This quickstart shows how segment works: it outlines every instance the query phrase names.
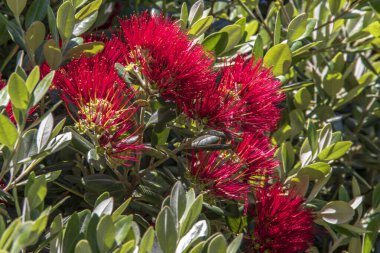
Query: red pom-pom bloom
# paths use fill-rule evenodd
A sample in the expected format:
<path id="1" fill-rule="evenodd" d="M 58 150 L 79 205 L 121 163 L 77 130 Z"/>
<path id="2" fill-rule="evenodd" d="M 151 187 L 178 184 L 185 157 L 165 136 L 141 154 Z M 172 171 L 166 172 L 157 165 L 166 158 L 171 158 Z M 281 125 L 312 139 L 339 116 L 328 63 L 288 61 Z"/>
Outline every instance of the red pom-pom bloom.
<path id="1" fill-rule="evenodd" d="M 304 202 L 303 198 L 295 195 L 291 190 L 288 194 L 282 189 L 280 185 L 275 185 L 268 189 L 259 189 L 256 193 L 257 202 L 254 217 L 255 224 L 254 229 L 254 252 L 266 253 L 264 252 L 279 253 L 291 253 L 304 252 L 312 244 L 313 236 L 313 218 L 312 211 L 303 206 Z"/>
<path id="2" fill-rule="evenodd" d="M 244 57 L 240 55 L 233 61 L 223 67 L 220 72 L 220 76 L 215 85 L 209 85 L 207 90 L 195 97 L 186 104 L 185 113 L 192 118 L 199 120 L 210 127 L 228 132 L 235 131 L 247 131 L 249 132 L 273 130 L 276 126 L 280 116 L 280 109 L 277 107 L 284 97 L 280 92 L 280 82 L 274 78 L 270 70 L 263 67 L 260 60 L 255 63 L 253 58 L 245 62 Z"/>
<path id="3" fill-rule="evenodd" d="M 177 102 L 182 106 L 183 101 L 193 97 L 198 93 L 207 89 L 213 78 L 211 71 L 213 60 L 206 55 L 202 47 L 188 38 L 174 22 L 161 16 L 149 16 L 146 12 L 140 16 L 133 16 L 129 19 L 124 19 L 120 20 L 123 40 L 128 52 L 126 56 L 129 66 L 142 75 L 151 89 L 158 90 L 162 97 L 171 101 Z"/>
<path id="4" fill-rule="evenodd" d="M 111 164 L 128 164 L 129 160 L 134 160 L 134 155 L 135 151 L 141 149 L 139 133 L 139 129 L 136 123 L 135 116 L 138 107 L 133 104 L 134 93 L 118 76 L 114 68 L 114 59 L 116 58 L 118 47 L 118 41 L 110 40 L 112 41 L 105 41 L 105 46 L 104 51 L 91 58 L 82 57 L 71 62 L 57 72 L 56 77 L 54 81 L 56 86 L 61 92 L 61 96 L 65 103 L 71 116 L 76 122 L 76 126 L 78 130 L 89 135 L 94 140 L 96 140 L 100 153 L 106 153 Z"/>
<path id="5" fill-rule="evenodd" d="M 193 155 L 190 172 L 190 177 L 194 178 L 195 186 L 204 191 L 208 192 L 213 195 L 235 200 L 243 201 L 247 200 L 247 196 L 253 187 L 261 187 L 263 184 L 272 173 L 273 169 L 277 164 L 273 159 L 274 149 L 271 148 L 269 142 L 263 135 L 257 134 L 244 134 L 243 141 L 238 144 L 234 145 L 235 152 L 231 150 L 227 151 L 222 151 L 206 152 L 202 151 Z"/>

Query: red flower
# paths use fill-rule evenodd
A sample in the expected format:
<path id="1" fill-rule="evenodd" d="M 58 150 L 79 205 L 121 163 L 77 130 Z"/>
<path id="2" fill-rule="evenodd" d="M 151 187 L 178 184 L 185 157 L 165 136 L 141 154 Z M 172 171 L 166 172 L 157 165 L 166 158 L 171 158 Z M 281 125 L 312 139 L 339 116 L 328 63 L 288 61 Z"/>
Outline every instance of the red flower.
<path id="1" fill-rule="evenodd" d="M 237 156 L 243 161 L 248 170 L 249 179 L 252 185 L 256 187 L 262 187 L 267 180 L 269 176 L 273 175 L 274 169 L 278 164 L 274 157 L 275 148 L 272 147 L 270 142 L 267 137 L 260 133 L 245 133 L 242 137 L 243 139 L 236 147 L 235 151 Z"/>
<path id="2" fill-rule="evenodd" d="M 175 23 L 163 17 L 149 16 L 146 12 L 140 16 L 133 16 L 129 19 L 120 20 L 123 38 L 126 48 L 129 53 L 125 55 L 130 66 L 141 72 L 152 89 L 157 89 L 163 98 L 177 102 L 181 105 L 185 101 L 203 90 L 207 90 L 213 78 L 211 71 L 213 60 L 207 57 L 202 47 L 188 38 Z"/>
<path id="3" fill-rule="evenodd" d="M 271 175 L 273 169 L 277 164 L 273 159 L 274 149 L 271 148 L 267 138 L 259 134 L 244 134 L 242 143 L 236 144 L 234 150 L 227 151 L 201 152 L 193 156 L 190 172 L 190 176 L 194 178 L 196 182 L 200 183 L 196 187 L 201 186 L 202 190 L 207 191 L 214 195 L 231 199 L 246 201 L 248 192 L 254 187 L 262 187 L 261 183 L 266 181 L 269 175 Z"/>
<path id="4" fill-rule="evenodd" d="M 200 188 L 201 190 L 216 196 L 229 199 L 244 201 L 247 199 L 247 195 L 251 186 L 247 180 L 248 172 L 247 168 L 244 168 L 244 164 L 241 160 L 237 159 L 227 152 L 220 151 L 206 152 L 202 151 L 193 156 L 192 162 L 190 170 L 190 175 L 194 180 L 196 188 Z"/>
<path id="5" fill-rule="evenodd" d="M 254 63 L 253 59 L 246 62 L 243 56 L 238 56 L 235 60 L 221 69 L 219 80 L 216 85 L 209 85 L 207 90 L 195 97 L 186 104 L 184 111 L 190 117 L 201 121 L 210 127 L 228 132 L 243 131 L 247 131 L 251 132 L 273 130 L 276 126 L 280 116 L 280 110 L 277 105 L 282 101 L 284 97 L 279 91 L 280 82 L 274 79 L 269 69 L 264 68 L 260 62 Z"/>
<path id="6" fill-rule="evenodd" d="M 243 56 L 239 55 L 232 65 L 222 68 L 222 78 L 221 82 L 233 92 L 246 102 L 245 109 L 245 113 L 236 116 L 236 120 L 241 120 L 243 129 L 250 131 L 254 131 L 258 129 L 263 130 L 273 130 L 277 125 L 280 115 L 280 110 L 278 107 L 279 103 L 285 98 L 280 92 L 280 87 L 281 83 L 273 77 L 272 72 L 268 69 L 264 68 L 261 61 L 255 62 L 253 58 L 247 61 L 245 61 Z"/>
<path id="7" fill-rule="evenodd" d="M 282 189 L 280 185 L 275 185 L 268 189 L 261 189 L 256 192 L 257 203 L 254 218 L 255 223 L 254 232 L 254 243 L 253 247 L 256 251 L 254 252 L 288 253 L 303 252 L 311 245 L 313 238 L 313 218 L 312 211 L 303 206 L 303 198 L 297 196 L 292 191 L 287 194 Z"/>
<path id="8" fill-rule="evenodd" d="M 114 68 L 114 61 L 117 57 L 117 40 L 105 41 L 105 47 L 104 51 L 91 58 L 82 57 L 72 61 L 58 71 L 54 81 L 56 86 L 61 92 L 61 96 L 65 103 L 71 116 L 76 122 L 76 126 L 78 130 L 89 135 L 94 139 L 96 139 L 101 153 L 106 153 L 109 160 L 112 164 L 126 164 L 130 160 L 134 160 L 134 151 L 141 149 L 139 133 L 139 129 L 135 120 L 135 113 L 139 107 L 133 105 L 134 93 L 118 76 Z"/>

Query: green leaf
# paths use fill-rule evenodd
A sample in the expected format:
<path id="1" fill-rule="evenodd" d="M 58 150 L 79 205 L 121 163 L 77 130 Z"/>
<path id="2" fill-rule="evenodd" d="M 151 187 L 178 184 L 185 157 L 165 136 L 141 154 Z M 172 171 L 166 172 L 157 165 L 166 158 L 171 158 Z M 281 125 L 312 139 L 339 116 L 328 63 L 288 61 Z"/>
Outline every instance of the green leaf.
<path id="1" fill-rule="evenodd" d="M 29 104 L 29 96 L 27 88 L 24 80 L 16 73 L 12 73 L 9 79 L 8 84 L 8 92 L 11 99 L 12 105 L 17 108 L 23 110 L 27 109 Z"/>
<path id="2" fill-rule="evenodd" d="M 19 17 L 21 13 L 25 7 L 27 2 L 27 0 L 6 0 L 8 6 L 12 12 L 15 16 L 15 17 Z"/>
<path id="3" fill-rule="evenodd" d="M 372 218 L 370 222 L 369 222 L 367 227 L 367 231 L 364 236 L 363 241 L 363 248 L 362 253 L 370 253 L 374 247 L 376 243 L 376 240 L 378 236 L 378 231 L 380 227 L 380 216 L 378 215 L 373 217 Z"/>
<path id="4" fill-rule="evenodd" d="M 51 237 L 54 238 L 50 243 L 50 251 L 53 253 L 57 253 L 62 251 L 62 226 L 63 228 L 62 215 L 60 214 L 56 216 L 50 226 L 50 229 Z"/>
<path id="5" fill-rule="evenodd" d="M 139 250 L 138 252 L 141 253 L 151 252 L 152 247 L 154 242 L 154 231 L 152 227 L 149 227 L 148 229 L 143 236 L 141 240 Z"/>
<path id="6" fill-rule="evenodd" d="M 218 55 L 222 53 L 225 49 L 227 45 L 228 41 L 228 33 L 224 32 L 216 32 L 218 33 L 213 33 L 208 36 L 204 39 L 202 43 L 205 49 L 209 51 L 214 51 L 216 55 Z"/>
<path id="7" fill-rule="evenodd" d="M 274 32 L 274 45 L 278 44 L 280 42 L 281 34 L 281 24 L 280 11 L 278 11 L 276 17 L 275 27 Z"/>
<path id="8" fill-rule="evenodd" d="M 158 131 L 156 130 L 157 126 L 152 132 L 151 142 L 153 146 L 160 145 L 166 145 L 170 132 L 170 128 L 165 128 L 161 131 Z"/>
<path id="9" fill-rule="evenodd" d="M 269 68 L 272 67 L 273 74 L 276 76 L 282 75 L 286 73 L 291 65 L 292 59 L 291 52 L 289 46 L 286 44 L 278 44 L 269 49 L 265 56 L 263 61 L 264 65 L 265 66 Z"/>
<path id="10" fill-rule="evenodd" d="M 16 128 L 12 122 L 6 116 L 2 114 L 0 114 L 0 144 L 2 144 L 6 146 L 10 149 L 13 150 L 13 147 L 18 137 L 18 133 Z"/>
<path id="11" fill-rule="evenodd" d="M 204 220 L 200 221 L 199 221 L 192 226 L 190 230 L 186 235 L 182 237 L 178 244 L 176 251 L 177 252 L 186 252 L 186 248 L 187 249 L 194 243 L 198 241 L 198 239 L 206 236 L 208 232 L 208 229 L 207 222 Z"/>
<path id="12" fill-rule="evenodd" d="M 16 25 L 16 23 L 12 21 L 8 21 L 0 12 L 0 18 L 6 26 L 8 32 L 13 41 L 17 43 L 23 50 L 26 50 L 24 38 L 24 33 L 22 29 L 21 29 L 19 25 Z M 14 0 L 10 0 L 12 1 Z"/>
<path id="13" fill-rule="evenodd" d="M 225 253 L 227 250 L 227 243 L 223 235 L 219 234 L 216 237 L 211 240 L 209 244 L 207 249 L 207 253 Z"/>
<path id="14" fill-rule="evenodd" d="M 77 9 L 82 6 L 88 2 L 88 0 L 71 0 L 72 3 L 75 9 Z"/>
<path id="15" fill-rule="evenodd" d="M 300 177 L 304 176 L 308 176 L 311 181 L 318 179 L 322 179 L 332 171 L 330 165 L 326 163 L 320 162 L 316 162 L 318 163 L 311 164 L 300 169 L 300 171 L 296 174 Z"/>
<path id="16" fill-rule="evenodd" d="M 35 66 L 31 72 L 30 73 L 26 81 L 26 87 L 29 93 L 31 94 L 36 86 L 40 79 L 40 70 L 38 66 Z"/>
<path id="17" fill-rule="evenodd" d="M 327 74 L 322 83 L 322 86 L 324 90 L 331 98 L 335 98 L 337 93 L 342 89 L 344 83 L 343 81 L 343 77 L 341 73 L 330 73 L 328 74 Z"/>
<path id="18" fill-rule="evenodd" d="M 186 25 L 188 21 L 188 15 L 189 17 L 188 8 L 186 2 L 183 2 L 182 6 L 181 7 L 180 20 L 184 20 L 183 21 L 185 24 Z"/>
<path id="19" fill-rule="evenodd" d="M 350 237 L 350 241 L 348 247 L 348 252 L 361 252 L 362 246 L 361 242 L 361 238 L 357 237 L 356 239 L 356 237 L 352 237 L 351 239 Z"/>
<path id="20" fill-rule="evenodd" d="M 62 54 L 60 49 L 56 43 L 55 40 L 51 39 L 44 44 L 43 50 L 45 58 L 50 68 L 54 70 L 58 69 L 62 61 Z"/>
<path id="21" fill-rule="evenodd" d="M 64 133 L 57 136 L 51 140 L 50 141 L 45 149 L 45 151 L 49 152 L 50 153 L 54 153 L 64 148 L 71 142 L 72 138 L 72 133 L 70 132 L 66 133 Z"/>
<path id="22" fill-rule="evenodd" d="M 39 206 L 43 202 L 45 198 L 47 193 L 47 189 L 45 177 L 43 176 L 35 177 L 33 173 L 29 176 L 29 178 L 25 188 L 25 191 L 27 199 L 28 199 L 31 210 L 32 210 Z"/>
<path id="23" fill-rule="evenodd" d="M 260 24 L 257 20 L 253 20 L 251 21 L 247 24 L 245 28 L 245 32 L 247 32 L 247 37 L 248 39 L 252 36 L 257 32 L 259 28 L 259 24 Z"/>
<path id="24" fill-rule="evenodd" d="M 96 0 L 92 2 L 83 7 L 79 12 L 75 14 L 75 19 L 78 21 L 82 21 L 86 18 L 95 13 L 100 7 L 102 3 L 102 0 Z"/>
<path id="25" fill-rule="evenodd" d="M 291 170 L 294 163 L 295 158 L 295 154 L 294 153 L 293 148 L 290 142 L 284 142 L 283 144 L 282 142 L 280 153 L 281 153 L 281 157 L 282 165 L 283 166 L 285 171 L 287 172 Z"/>
<path id="26" fill-rule="evenodd" d="M 50 138 L 51 134 L 52 130 L 53 132 L 54 120 L 53 116 L 50 112 L 50 114 L 42 120 L 39 129 L 38 127 L 37 138 L 37 149 L 39 153 L 45 146 L 48 142 Z"/>
<path id="27" fill-rule="evenodd" d="M 310 52 L 310 49 L 314 47 L 316 47 L 321 43 L 323 42 L 321 41 L 316 41 L 301 47 L 297 49 L 292 52 L 293 57 L 295 57 L 303 54 L 306 53 Z"/>
<path id="28" fill-rule="evenodd" d="M 157 237 L 160 247 L 164 253 L 174 253 L 176 248 L 176 245 L 178 237 L 177 231 L 176 224 L 173 212 L 171 211 L 169 207 L 164 207 L 164 208 L 158 215 L 156 223 L 156 229 Z"/>
<path id="29" fill-rule="evenodd" d="M 15 219 L 7 228 L 2 235 L 0 241 L 0 248 L 4 248 L 5 244 L 8 244 L 9 241 L 12 241 L 16 234 L 15 235 L 15 230 L 19 228 L 21 225 L 21 218 L 17 218 L 19 219 Z"/>
<path id="30" fill-rule="evenodd" d="M 99 205 L 102 202 L 110 198 L 111 197 L 109 193 L 110 192 L 104 192 L 99 196 L 98 196 L 96 200 L 94 205 L 95 207 Z"/>
<path id="31" fill-rule="evenodd" d="M 263 41 L 261 36 L 259 34 L 256 38 L 253 48 L 252 52 L 254 57 L 256 58 L 254 59 L 262 58 L 264 53 L 263 46 Z"/>
<path id="32" fill-rule="evenodd" d="M 114 243 L 115 235 L 115 227 L 113 223 L 112 219 L 110 215 L 106 215 L 102 217 L 101 217 L 96 230 L 96 236 L 97 242 L 100 252 L 108 252 L 112 247 Z"/>
<path id="33" fill-rule="evenodd" d="M 376 208 L 380 205 L 380 183 L 378 183 L 374 188 L 372 196 L 372 205 L 375 209 Z"/>
<path id="34" fill-rule="evenodd" d="M 44 20 L 45 16 L 46 16 L 49 3 L 49 0 L 34 0 L 28 9 L 25 18 L 25 27 L 29 27 L 34 21 L 40 21 Z"/>
<path id="35" fill-rule="evenodd" d="M 113 198 L 108 198 L 100 203 L 100 204 L 96 206 L 93 212 L 93 213 L 98 215 L 100 217 L 105 214 L 110 215 L 112 214 L 113 206 L 113 202 L 114 204 Z"/>
<path id="36" fill-rule="evenodd" d="M 291 41 L 295 41 L 302 38 L 302 35 L 305 33 L 307 24 L 307 16 L 304 12 L 296 17 L 289 23 L 288 30 L 288 39 Z"/>
<path id="37" fill-rule="evenodd" d="M 191 249 L 190 253 L 202 253 L 204 248 L 206 244 L 206 242 L 204 241 L 202 242 L 201 242 L 197 244 Z"/>
<path id="38" fill-rule="evenodd" d="M 74 253 L 84 253 L 84 252 L 88 253 L 92 253 L 92 252 L 89 242 L 86 240 L 80 240 L 76 245 Z"/>
<path id="39" fill-rule="evenodd" d="M 294 96 L 294 102 L 297 107 L 302 110 L 303 110 L 307 109 L 310 103 L 311 99 L 311 95 L 307 88 L 306 87 L 302 87 L 304 88 L 299 89 L 295 95 Z"/>
<path id="40" fill-rule="evenodd" d="M 60 35 L 63 40 L 68 40 L 72 35 L 75 23 L 75 18 L 74 13 L 75 15 L 75 10 L 73 6 L 70 1 L 65 1 L 59 8 L 57 14 L 57 27 Z"/>
<path id="41" fill-rule="evenodd" d="M 41 99 L 45 96 L 46 92 L 48 91 L 50 87 L 54 77 L 55 71 L 53 71 L 49 73 L 49 74 L 45 76 L 43 80 L 39 82 L 34 91 L 33 94 L 32 98 L 33 102 L 33 106 L 37 105 Z"/>
<path id="42" fill-rule="evenodd" d="M 55 41 L 57 43 L 59 42 L 59 38 L 58 31 L 56 23 L 57 23 L 55 15 L 51 7 L 49 6 L 48 5 L 47 11 L 49 27 L 50 32 L 52 36 L 52 37 Z"/>
<path id="43" fill-rule="evenodd" d="M 323 150 L 322 150 L 318 156 L 319 159 L 323 161 L 328 161 L 337 159 L 343 156 L 349 149 L 352 145 L 352 142 L 348 141 L 340 141 L 342 142 L 338 142 L 329 146 Z"/>
<path id="44" fill-rule="evenodd" d="M 246 25 L 246 19 L 247 18 L 243 17 L 241 18 L 235 22 L 235 24 L 240 25 L 242 30 L 245 31 Z"/>
<path id="45" fill-rule="evenodd" d="M 194 4 L 191 8 L 189 13 L 188 20 L 191 26 L 193 24 L 201 18 L 204 10 L 204 5 L 203 0 L 198 0 L 198 1 L 194 3 Z"/>
<path id="46" fill-rule="evenodd" d="M 344 57 L 342 53 L 343 52 L 338 52 L 334 57 L 332 60 L 333 68 L 334 72 L 344 73 L 345 62 Z"/>
<path id="47" fill-rule="evenodd" d="M 213 17 L 211 16 L 207 16 L 207 17 L 200 19 L 192 25 L 189 31 L 188 30 L 188 34 L 193 36 L 196 37 L 197 37 L 203 34 L 211 25 L 213 21 Z"/>
<path id="48" fill-rule="evenodd" d="M 84 55 L 84 56 L 88 57 L 93 56 L 100 52 L 104 49 L 104 43 L 100 42 L 91 42 L 80 45 L 78 45 L 72 48 L 67 52 L 66 57 L 67 59 L 71 59 L 78 58 Z"/>
<path id="49" fill-rule="evenodd" d="M 112 218 L 114 221 L 125 211 L 132 199 L 130 198 L 128 199 L 113 212 L 112 217 Z"/>
<path id="50" fill-rule="evenodd" d="M 98 16 L 98 12 L 94 12 L 94 13 L 82 20 L 78 23 L 75 24 L 73 32 L 73 35 L 78 36 L 88 31 L 93 25 L 96 21 Z"/>
<path id="51" fill-rule="evenodd" d="M 236 253 L 238 251 L 241 244 L 243 238 L 243 234 L 239 234 L 229 245 L 226 252 L 229 253 Z"/>
<path id="52" fill-rule="evenodd" d="M 224 32 L 228 34 L 228 41 L 226 46 L 223 52 L 224 53 L 229 51 L 239 43 L 243 35 L 243 31 L 240 25 L 234 24 L 233 25 L 229 25 L 222 28 L 219 32 L 223 33 Z"/>
<path id="53" fill-rule="evenodd" d="M 182 235 L 187 232 L 198 218 L 199 215 L 202 209 L 203 197 L 202 195 L 199 195 L 191 205 L 190 208 L 189 206 L 180 220 L 180 235 Z"/>
<path id="54" fill-rule="evenodd" d="M 305 138 L 305 139 L 301 147 L 300 151 L 300 155 L 301 165 L 302 167 L 306 165 L 311 162 L 312 156 L 312 152 L 310 144 L 308 138 Z"/>
<path id="55" fill-rule="evenodd" d="M 128 215 L 130 216 L 125 216 L 118 218 L 117 222 L 115 224 L 116 233 L 115 236 L 115 240 L 118 245 L 120 245 L 123 243 L 127 236 L 129 232 L 132 225 L 133 217 L 132 215 Z"/>
<path id="56" fill-rule="evenodd" d="M 366 85 L 358 85 L 349 91 L 346 96 L 341 99 L 339 99 L 337 103 L 335 105 L 334 109 L 336 109 L 346 104 L 362 93 L 362 91 L 368 86 Z"/>
<path id="57" fill-rule="evenodd" d="M 354 209 L 346 202 L 342 201 L 332 201 L 328 203 L 321 209 L 320 214 L 323 220 L 331 224 L 343 224 L 349 222 L 353 217 L 355 213 Z"/>
<path id="58" fill-rule="evenodd" d="M 77 212 L 74 212 L 68 220 L 66 228 L 64 232 L 63 245 L 63 253 L 73 252 L 75 248 L 78 238 L 80 231 L 80 220 Z"/>
<path id="59" fill-rule="evenodd" d="M 333 15 L 339 14 L 344 5 L 346 1 L 344 0 L 328 0 L 328 4 L 331 12 Z"/>
<path id="60" fill-rule="evenodd" d="M 298 109 L 293 109 L 289 114 L 289 116 L 290 124 L 292 128 L 292 132 L 293 136 L 294 136 L 303 130 L 305 122 L 305 116 L 302 110 Z"/>
<path id="61" fill-rule="evenodd" d="M 171 192 L 170 199 L 170 206 L 174 213 L 174 216 L 177 223 L 182 217 L 182 216 L 186 209 L 186 198 L 185 191 L 180 180 L 174 186 Z"/>
<path id="62" fill-rule="evenodd" d="M 4 107 L 7 106 L 10 100 L 8 92 L 7 85 L 5 86 L 1 89 L 0 90 L 0 107 Z"/>
<path id="63" fill-rule="evenodd" d="M 332 136 L 332 129 L 331 124 L 327 124 L 327 125 L 323 127 L 319 135 L 318 140 L 318 153 L 327 147 L 331 144 Z"/>
<path id="64" fill-rule="evenodd" d="M 36 21 L 32 23 L 32 24 L 28 29 L 25 35 L 25 41 L 27 48 L 28 49 L 30 53 L 34 55 L 35 52 L 42 43 L 44 41 L 45 35 L 45 31 L 46 33 L 45 27 L 43 23 L 39 21 Z"/>
<path id="65" fill-rule="evenodd" d="M 371 5 L 375 10 L 377 13 L 380 13 L 380 0 L 371 0 L 369 1 Z"/>

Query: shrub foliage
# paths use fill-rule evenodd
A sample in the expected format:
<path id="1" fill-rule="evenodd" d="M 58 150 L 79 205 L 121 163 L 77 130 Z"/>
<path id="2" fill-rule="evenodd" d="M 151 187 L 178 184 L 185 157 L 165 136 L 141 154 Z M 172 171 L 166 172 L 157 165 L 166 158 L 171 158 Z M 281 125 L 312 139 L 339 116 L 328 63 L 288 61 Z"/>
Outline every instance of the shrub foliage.
<path id="1" fill-rule="evenodd" d="M 0 8 L 0 252 L 24 252 L 161 252 L 165 253 L 184 252 L 230 253 L 237 252 L 377 252 L 380 224 L 380 120 L 380 0 L 291 0 L 262 1 L 254 0 L 209 1 L 31 0 L 1 0 Z"/>

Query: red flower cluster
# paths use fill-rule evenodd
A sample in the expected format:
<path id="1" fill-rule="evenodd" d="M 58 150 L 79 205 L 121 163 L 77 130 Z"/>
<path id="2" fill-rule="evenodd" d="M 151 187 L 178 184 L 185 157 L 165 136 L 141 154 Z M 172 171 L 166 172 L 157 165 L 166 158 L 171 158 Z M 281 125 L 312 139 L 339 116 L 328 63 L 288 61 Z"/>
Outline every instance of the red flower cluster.
<path id="1" fill-rule="evenodd" d="M 150 16 L 146 13 L 140 16 L 133 16 L 129 19 L 120 19 L 122 35 L 126 49 L 129 53 L 125 56 L 129 65 L 141 72 L 152 89 L 157 89 L 163 98 L 182 104 L 195 96 L 200 92 L 208 89 L 208 85 L 214 80 L 214 76 L 211 71 L 213 60 L 206 55 L 202 47 L 188 38 L 174 22 L 161 16 Z"/>
<path id="2" fill-rule="evenodd" d="M 215 84 L 208 84 L 208 88 L 204 91 L 200 91 L 195 98 L 185 105 L 185 113 L 190 117 L 199 120 L 212 128 L 228 132 L 240 132 L 238 131 L 251 132 L 273 130 L 276 126 L 280 116 L 280 111 L 277 105 L 284 99 L 283 95 L 279 92 L 280 82 L 274 79 L 270 70 L 263 67 L 261 61 L 255 63 L 253 58 L 247 61 L 240 54 L 236 59 L 223 67 L 220 72 Z"/>
<path id="3" fill-rule="evenodd" d="M 255 252 L 287 253 L 304 252 L 311 245 L 313 238 L 313 216 L 311 210 L 307 209 L 303 207 L 303 199 L 291 191 L 287 195 L 280 185 L 275 185 L 270 188 L 257 190 L 256 194 L 257 202 L 254 214 L 255 223 L 254 236 L 253 240 Z"/>
<path id="4" fill-rule="evenodd" d="M 274 153 L 274 149 L 270 147 L 267 138 L 260 134 L 243 134 L 243 141 L 235 145 L 234 151 L 199 152 L 193 156 L 190 172 L 191 175 L 204 191 L 212 193 L 214 195 L 235 200 L 246 201 L 249 192 L 255 187 L 261 187 L 263 182 L 265 182 L 270 174 L 272 174 L 273 169 L 277 164 L 272 158 Z"/>
<path id="5" fill-rule="evenodd" d="M 104 51 L 91 58 L 82 57 L 72 61 L 60 69 L 56 74 L 54 82 L 56 86 L 61 92 L 61 96 L 65 103 L 71 116 L 76 122 L 77 129 L 97 140 L 101 153 L 106 153 L 111 164 L 125 164 L 134 159 L 134 151 L 141 149 L 139 133 L 139 129 L 136 123 L 135 113 L 139 107 L 133 104 L 134 92 L 119 78 L 114 67 L 115 61 L 122 59 L 117 52 L 120 52 L 118 39 L 109 41 L 104 41 L 105 45 Z"/>
<path id="6" fill-rule="evenodd" d="M 170 20 L 160 16 L 149 16 L 146 12 L 143 15 L 120 20 L 121 32 L 110 40 L 104 40 L 105 48 L 103 52 L 91 58 L 83 57 L 73 61 L 58 71 L 54 82 L 62 97 L 79 130 L 97 140 L 100 147 L 107 155 L 113 163 L 122 164 L 133 159 L 135 151 L 141 149 L 139 130 L 135 117 L 138 107 L 134 104 L 135 92 L 119 78 L 114 68 L 116 62 L 122 63 L 131 74 L 136 77 L 145 90 L 166 100 L 177 103 L 184 114 L 202 129 L 223 131 L 236 139 L 228 141 L 232 146 L 231 150 L 209 152 L 205 151 L 194 152 L 190 162 L 189 175 L 201 190 L 219 197 L 247 203 L 249 193 L 255 190 L 257 199 L 256 210 L 254 214 L 255 225 L 254 242 L 257 246 L 255 250 L 261 252 L 295 252 L 305 250 L 312 238 L 312 213 L 302 207 L 303 200 L 293 194 L 286 195 L 278 185 L 270 186 L 269 179 L 278 163 L 273 158 L 274 150 L 265 134 L 274 130 L 280 117 L 279 105 L 284 98 L 280 91 L 280 82 L 274 78 L 270 70 L 262 66 L 262 62 L 240 56 L 226 63 L 219 71 L 212 68 L 214 60 L 202 47 L 193 41 Z"/>

